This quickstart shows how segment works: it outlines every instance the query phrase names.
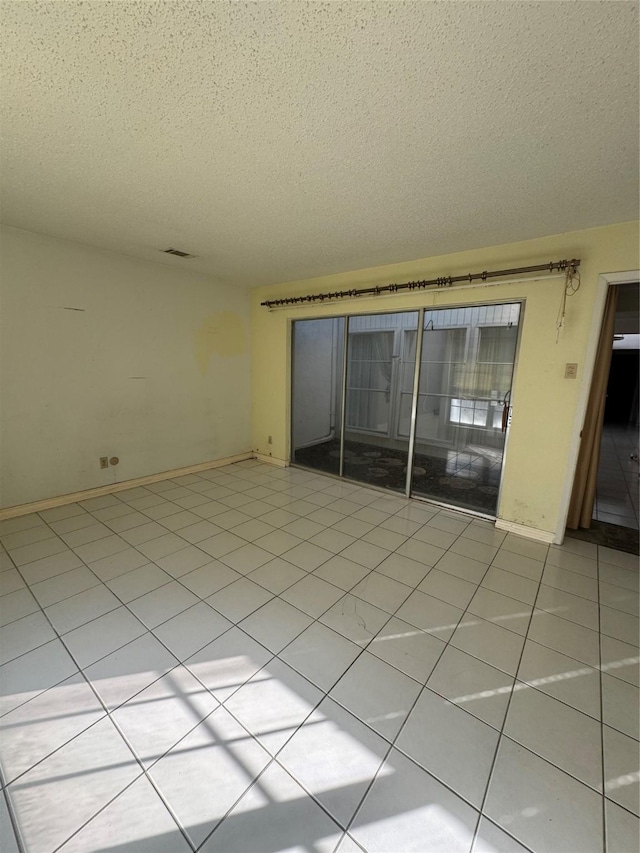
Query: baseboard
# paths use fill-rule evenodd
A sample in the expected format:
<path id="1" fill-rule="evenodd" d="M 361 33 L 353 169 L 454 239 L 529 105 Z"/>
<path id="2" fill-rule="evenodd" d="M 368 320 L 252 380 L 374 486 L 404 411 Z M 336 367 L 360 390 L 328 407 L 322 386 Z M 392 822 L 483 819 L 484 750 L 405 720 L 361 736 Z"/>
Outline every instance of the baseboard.
<path id="1" fill-rule="evenodd" d="M 534 540 L 548 544 L 554 543 L 555 533 L 541 530 L 524 525 L 498 518 L 495 523 L 495 528 L 509 532 Z"/>
<path id="2" fill-rule="evenodd" d="M 105 495 L 161 481 L 191 474 L 224 466 L 249 459 L 258 458 L 252 451 L 236 455 L 141 477 L 64 495 L 20 505 L 0 509 L 0 521 L 11 518 Z M 275 465 L 279 465 L 279 460 L 273 460 L 269 457 L 264 457 L 261 461 L 270 462 Z"/>
<path id="3" fill-rule="evenodd" d="M 259 453 L 254 453 L 253 455 L 258 461 L 276 466 L 282 468 L 289 467 L 289 461 L 281 459 L 272 457 L 272 456 Z"/>

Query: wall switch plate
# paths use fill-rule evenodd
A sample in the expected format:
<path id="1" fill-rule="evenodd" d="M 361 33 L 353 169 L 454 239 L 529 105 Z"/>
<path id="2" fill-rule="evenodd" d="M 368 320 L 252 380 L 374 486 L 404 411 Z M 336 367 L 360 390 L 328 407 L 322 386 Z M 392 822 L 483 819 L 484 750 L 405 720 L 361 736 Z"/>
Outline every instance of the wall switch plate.
<path id="1" fill-rule="evenodd" d="M 574 379 L 577 377 L 578 363 L 566 363 L 564 377 L 567 379 Z"/>
<path id="2" fill-rule="evenodd" d="M 109 467 L 109 461 L 108 457 L 100 457 L 99 462 L 101 470 Z"/>

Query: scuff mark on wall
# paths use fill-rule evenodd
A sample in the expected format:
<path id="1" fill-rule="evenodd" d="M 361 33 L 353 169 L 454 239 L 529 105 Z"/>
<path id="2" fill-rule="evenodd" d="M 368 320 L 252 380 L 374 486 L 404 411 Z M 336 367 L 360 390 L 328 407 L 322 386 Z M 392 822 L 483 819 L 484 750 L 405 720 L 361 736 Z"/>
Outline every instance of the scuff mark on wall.
<path id="1" fill-rule="evenodd" d="M 72 307 L 63 306 L 59 306 L 62 310 L 83 312 L 87 309 L 82 308 Z"/>
<path id="2" fill-rule="evenodd" d="M 195 352 L 201 374 L 206 374 L 211 356 L 215 354 L 225 357 L 235 356 L 244 354 L 247 348 L 246 331 L 242 318 L 234 312 L 225 311 L 216 313 L 207 318 L 195 334 Z"/>

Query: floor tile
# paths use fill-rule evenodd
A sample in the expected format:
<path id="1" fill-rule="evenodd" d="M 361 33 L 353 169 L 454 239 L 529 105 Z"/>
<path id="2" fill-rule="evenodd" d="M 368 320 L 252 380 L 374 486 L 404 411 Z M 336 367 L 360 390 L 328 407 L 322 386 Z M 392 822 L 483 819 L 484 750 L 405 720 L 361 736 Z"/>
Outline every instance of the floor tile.
<path id="1" fill-rule="evenodd" d="M 514 632 L 472 614 L 463 616 L 450 641 L 452 646 L 473 656 L 510 675 L 516 674 L 524 642 L 524 638 Z"/>
<path id="2" fill-rule="evenodd" d="M 48 539 L 56 537 L 56 531 L 52 530 L 49 526 L 39 525 L 18 532 L 2 535 L 0 539 L 4 548 L 10 551 L 26 545 L 33 544 Z"/>
<path id="3" fill-rule="evenodd" d="M 603 722 L 637 740 L 640 740 L 640 721 L 639 717 L 640 701 L 640 695 L 637 687 L 615 678 L 606 673 L 602 673 L 602 692 Z"/>
<path id="4" fill-rule="evenodd" d="M 317 577 L 321 578 L 346 591 L 350 590 L 371 571 L 370 570 L 352 561 L 345 559 L 339 555 L 336 555 L 318 568 L 312 573 Z"/>
<path id="5" fill-rule="evenodd" d="M 43 527 L 44 525 L 42 520 L 35 512 L 13 518 L 0 521 L 0 535 L 3 536 L 35 527 Z"/>
<path id="6" fill-rule="evenodd" d="M 151 563 L 147 564 L 117 577 L 107 582 L 108 588 L 119 597 L 123 603 L 127 603 L 172 581 L 172 577 L 157 566 Z"/>
<path id="7" fill-rule="evenodd" d="M 100 582 L 94 573 L 87 567 L 80 567 L 32 585 L 30 590 L 43 608 L 90 588 L 97 586 Z"/>
<path id="8" fill-rule="evenodd" d="M 4 596 L 20 589 L 24 589 L 26 585 L 17 569 L 9 568 L 11 569 L 0 571 L 0 595 Z"/>
<path id="9" fill-rule="evenodd" d="M 124 607 L 120 607 L 70 632 L 65 635 L 65 643 L 80 667 L 85 667 L 140 636 L 145 633 L 146 629 L 140 621 Z"/>
<path id="10" fill-rule="evenodd" d="M 637 817 L 609 800 L 605 800 L 605 816 L 607 847 L 608 853 L 626 853 L 637 850 L 640 845 L 640 822 Z"/>
<path id="11" fill-rule="evenodd" d="M 395 749 L 392 749 L 350 828 L 350 832 L 363 848 L 371 853 L 388 853 L 393 850 L 416 851 L 423 853 L 466 853 L 470 850 L 478 814 L 470 806 Z"/>
<path id="12" fill-rule="evenodd" d="M 91 689 L 81 674 L 77 673 L 47 690 L 4 716 L 0 721 L 0 753 L 5 781 L 9 783 L 103 717 L 105 712 Z"/>
<path id="13" fill-rule="evenodd" d="M 71 570 L 82 566 L 83 564 L 79 557 L 70 550 L 65 550 L 57 554 L 42 558 L 21 567 L 20 572 L 27 584 L 34 584 Z"/>
<path id="14" fill-rule="evenodd" d="M 549 546 L 543 543 L 533 541 L 514 534 L 510 533 L 505 538 L 501 547 L 503 550 L 508 551 L 540 561 L 544 561 L 548 555 Z"/>
<path id="15" fill-rule="evenodd" d="M 449 551 L 437 562 L 436 566 L 438 570 L 449 574 L 471 583 L 476 584 L 480 584 L 487 572 L 488 568 L 488 563 L 484 563 L 466 556 Z"/>
<path id="16" fill-rule="evenodd" d="M 249 578 L 253 581 L 259 584 L 274 594 L 279 594 L 305 576 L 305 572 L 282 559 L 277 558 L 265 564 L 256 570 L 250 573 Z"/>
<path id="17" fill-rule="evenodd" d="M 603 733 L 604 739 L 605 793 L 607 797 L 640 817 L 639 761 L 637 741 L 605 725 Z"/>
<path id="18" fill-rule="evenodd" d="M 328 691 L 357 657 L 361 650 L 358 646 L 324 625 L 317 622 L 307 628 L 281 652 L 279 657 L 324 691 Z"/>
<path id="19" fill-rule="evenodd" d="M 273 657 L 269 651 L 238 628 L 234 627 L 185 660 L 185 665 L 212 693 L 218 701 L 224 702 L 263 667 Z"/>
<path id="20" fill-rule="evenodd" d="M 505 734 L 525 747 L 596 790 L 602 791 L 602 760 L 600 723 L 592 718 L 539 691 L 528 688 L 520 689 L 523 683 L 519 682 L 512 697 L 504 729 Z"/>
<path id="21" fill-rule="evenodd" d="M 598 576 L 598 568 L 597 559 L 588 559 L 583 556 L 576 554 L 551 546 L 547 558 L 547 564 L 566 569 L 588 577 L 595 578 Z"/>
<path id="22" fill-rule="evenodd" d="M 312 617 L 317 618 L 343 597 L 345 591 L 312 575 L 307 575 L 281 594 L 282 599 L 295 606 Z"/>
<path id="23" fill-rule="evenodd" d="M 427 682 L 429 689 L 437 693 L 497 729 L 501 729 L 512 690 L 513 677 L 449 645 L 442 655 Z"/>
<path id="24" fill-rule="evenodd" d="M 639 670 L 640 656 L 637 648 L 601 634 L 601 663 L 603 671 L 613 676 L 636 686 L 640 686 L 640 674 Z"/>
<path id="25" fill-rule="evenodd" d="M 500 550 L 493 560 L 492 566 L 508 571 L 527 579 L 538 583 L 543 575 L 544 563 L 526 556 L 514 553 L 510 551 Z"/>
<path id="26" fill-rule="evenodd" d="M 444 551 L 448 550 L 458 539 L 458 534 L 452 533 L 424 524 L 419 530 L 412 534 L 412 538 L 421 542 L 432 545 Z"/>
<path id="27" fill-rule="evenodd" d="M 77 555 L 86 563 L 92 563 L 110 555 L 116 554 L 122 551 L 128 550 L 127 541 L 116 535 L 112 535 L 96 541 L 75 547 L 74 549 Z"/>
<path id="28" fill-rule="evenodd" d="M 225 532 L 215 535 L 198 543 L 198 547 L 209 555 L 218 559 L 242 547 L 247 544 L 244 540 L 230 532 L 226 531 Z"/>
<path id="29" fill-rule="evenodd" d="M 346 594 L 320 617 L 320 622 L 362 647 L 371 641 L 375 635 L 389 619 L 389 614 L 369 603 L 350 594 Z"/>
<path id="30" fill-rule="evenodd" d="M 413 587 L 420 583 L 431 570 L 423 564 L 404 556 L 393 553 L 380 563 L 376 569 L 377 572 L 407 585 Z"/>
<path id="31" fill-rule="evenodd" d="M 485 814 L 532 850 L 579 850 L 585 853 L 601 853 L 603 838 L 601 799 L 598 794 L 529 751 L 504 737 L 501 742 L 485 806 Z"/>
<path id="32" fill-rule="evenodd" d="M 376 568 L 383 560 L 389 556 L 391 550 L 360 540 L 350 545 L 340 553 L 346 559 L 350 560 L 367 568 L 372 569 Z"/>
<path id="33" fill-rule="evenodd" d="M 129 608 L 147 628 L 152 629 L 179 613 L 185 610 L 198 602 L 198 597 L 180 583 L 174 580 L 129 602 Z"/>
<path id="34" fill-rule="evenodd" d="M 0 848 L 5 853 L 20 853 L 18 846 L 17 841 L 4 795 L 0 793 Z"/>
<path id="35" fill-rule="evenodd" d="M 169 530 L 174 532 L 178 532 L 181 537 L 191 543 L 196 543 L 219 532 L 222 529 L 206 521 L 201 520 L 199 516 L 187 510 L 182 511 L 162 518 L 160 523 Z"/>
<path id="36" fill-rule="evenodd" d="M 461 536 L 451 545 L 451 552 L 459 555 L 468 557 L 487 565 L 491 563 L 495 556 L 498 550 L 498 546 L 472 540 Z"/>
<path id="37" fill-rule="evenodd" d="M 328 560 L 334 556 L 331 552 L 309 542 L 303 542 L 283 554 L 282 558 L 288 562 L 307 572 L 312 572 Z"/>
<path id="38" fill-rule="evenodd" d="M 20 829 L 28 850 L 43 853 L 54 850 L 115 797 L 140 774 L 140 768 L 123 740 L 109 719 L 100 721 L 26 773 L 19 781 L 8 789 Z M 43 801 L 48 807 L 42 808 Z"/>
<path id="39" fill-rule="evenodd" d="M 163 755 L 220 704 L 210 693 L 184 666 L 177 666 L 128 701 L 113 713 L 112 718 L 146 768 Z"/>
<path id="40" fill-rule="evenodd" d="M 269 761 L 269 755 L 255 740 L 248 735 L 223 707 L 219 707 L 150 769 L 149 776 L 183 827 L 194 845 L 200 845 L 252 783 L 254 776 L 261 772 Z M 198 779 L 197 787 L 187 782 L 191 779 Z"/>
<path id="41" fill-rule="evenodd" d="M 381 765 L 389 744 L 368 727 L 327 697 L 322 701 L 317 710 L 318 717 L 303 725 L 288 742 L 278 755 L 278 762 L 286 769 L 307 789 L 343 827 L 347 824 Z"/>
<path id="42" fill-rule="evenodd" d="M 278 556 L 300 544 L 303 540 L 298 537 L 279 529 L 276 529 L 269 533 L 256 539 L 254 544 L 273 555 Z"/>
<path id="43" fill-rule="evenodd" d="M 104 614 L 121 606 L 121 602 L 103 583 L 99 585 L 45 608 L 45 614 L 59 634 L 64 634 Z"/>
<path id="44" fill-rule="evenodd" d="M 247 578 L 241 577 L 239 579 L 210 596 L 206 600 L 209 605 L 222 614 L 233 623 L 239 622 L 271 599 L 272 595 L 262 587 Z"/>
<path id="45" fill-rule="evenodd" d="M 527 639 L 518 673 L 518 679 L 595 718 L 600 719 L 600 684 L 597 670 L 574 659 Z"/>
<path id="46" fill-rule="evenodd" d="M 368 647 L 367 651 L 385 661 L 416 680 L 420 683 L 424 684 L 434 668 L 445 647 L 444 643 L 435 637 L 399 619 L 392 617 L 380 631 Z"/>
<path id="47" fill-rule="evenodd" d="M 534 610 L 529 631 L 528 638 L 565 654 L 591 666 L 597 667 L 600 661 L 599 638 L 598 633 L 589 629 L 541 610 Z"/>
<path id="48" fill-rule="evenodd" d="M 225 707 L 259 740 L 261 744 L 270 754 L 275 755 L 297 729 L 307 718 L 316 719 L 318 715 L 310 716 L 323 697 L 322 692 L 289 666 L 275 657 L 261 669 L 225 702 Z"/>
<path id="49" fill-rule="evenodd" d="M 55 639 L 0 667 L 0 715 L 3 715 L 37 696 L 46 690 L 77 672 L 77 667 L 59 639 Z"/>
<path id="50" fill-rule="evenodd" d="M 265 850 L 283 850 L 312 849 L 318 853 L 332 853 L 343 832 L 338 826 L 300 787 L 289 774 L 276 764 L 272 764 L 260 777 L 257 783 L 250 788 L 201 849 L 202 853 L 261 853 Z"/>
<path id="51" fill-rule="evenodd" d="M 126 548 L 126 549 L 99 559 L 89 564 L 91 569 L 103 582 L 107 582 L 130 571 L 145 565 L 149 562 L 145 556 L 133 548 Z"/>
<path id="52" fill-rule="evenodd" d="M 487 572 L 482 582 L 481 586 L 485 588 L 508 596 L 529 605 L 534 603 L 538 589 L 538 583 L 499 568 L 490 567 Z"/>
<path id="53" fill-rule="evenodd" d="M 351 594 L 392 615 L 406 600 L 411 592 L 411 587 L 373 571 L 352 589 Z"/>
<path id="54" fill-rule="evenodd" d="M 421 685 L 385 662 L 365 650 L 332 689 L 330 695 L 332 699 L 340 704 L 382 736 L 391 741 L 395 738 L 421 690 Z"/>
<path id="55" fill-rule="evenodd" d="M 85 669 L 85 674 L 107 708 L 112 710 L 130 699 L 177 665 L 178 661 L 152 634 L 146 633 L 123 646 Z"/>
<path id="56" fill-rule="evenodd" d="M 253 544 L 245 544 L 243 546 L 221 557 L 220 561 L 236 571 L 244 575 L 248 574 L 256 569 L 269 562 L 273 559 L 273 555 L 269 552 Z"/>
<path id="57" fill-rule="evenodd" d="M 179 660 L 183 661 L 211 641 L 230 628 L 232 623 L 204 602 L 200 601 L 198 603 L 175 616 L 153 629 L 155 635 Z"/>
<path id="58" fill-rule="evenodd" d="M 173 533 L 166 533 L 164 536 L 156 537 L 146 542 L 136 545 L 137 549 L 151 560 L 154 561 L 177 552 L 186 547 L 185 542 L 181 537 Z"/>
<path id="59" fill-rule="evenodd" d="M 4 664 L 31 651 L 55 638 L 55 634 L 42 612 L 37 612 L 14 622 L 0 629 L 0 665 Z"/>
<path id="60" fill-rule="evenodd" d="M 640 630 L 639 632 L 640 621 L 638 617 L 601 605 L 600 610 L 601 630 L 603 634 L 638 647 L 640 643 Z"/>
<path id="61" fill-rule="evenodd" d="M 521 845 L 503 830 L 498 827 L 485 817 L 481 817 L 473 847 L 472 848 L 472 853 L 504 853 L 528 853 L 527 849 Z"/>
<path id="62" fill-rule="evenodd" d="M 154 562 L 174 578 L 179 578 L 186 574 L 207 564 L 211 563 L 211 555 L 194 546 L 188 546 L 167 556 L 158 559 Z"/>
<path id="63" fill-rule="evenodd" d="M 13 592 L 7 593 L 0 598 L 0 626 L 8 624 L 33 613 L 40 610 L 40 606 L 31 593 L 28 588 L 22 588 Z"/>
<path id="64" fill-rule="evenodd" d="M 413 625 L 442 640 L 447 641 L 455 630 L 462 615 L 463 611 L 429 595 L 416 591 L 409 596 L 405 602 L 396 612 L 397 617 Z"/>
<path id="65" fill-rule="evenodd" d="M 65 542 L 58 538 L 50 538 L 31 544 L 25 545 L 9 551 L 12 561 L 19 567 L 66 551 L 68 548 Z"/>
<path id="66" fill-rule="evenodd" d="M 610 566 L 600 562 L 599 569 L 599 578 L 601 582 L 605 582 L 613 585 L 633 590 L 637 592 L 639 588 L 639 577 L 638 573 L 629 571 L 629 570 L 615 566 Z"/>
<path id="67" fill-rule="evenodd" d="M 458 534 L 462 533 L 469 523 L 469 518 L 461 515 L 448 514 L 443 512 L 440 512 L 430 520 L 427 524 L 436 528 Z"/>
<path id="68" fill-rule="evenodd" d="M 597 631 L 599 624 L 598 606 L 596 602 L 541 584 L 535 606 L 562 618 L 591 629 Z"/>
<path id="69" fill-rule="evenodd" d="M 131 851 L 138 850 L 147 853 L 188 853 L 191 849 L 168 810 L 149 781 L 143 775 L 124 791 L 65 844 L 60 849 L 60 853 L 87 853 L 91 851 L 109 850 L 116 840 L 118 845 Z M 131 820 L 131 815 L 135 815 L 135 820 Z"/>
<path id="70" fill-rule="evenodd" d="M 418 590 L 448 603 L 464 610 L 468 605 L 476 591 L 476 585 L 435 568 L 434 567 L 418 586 Z"/>
<path id="71" fill-rule="evenodd" d="M 487 785 L 499 735 L 494 729 L 431 691 L 425 687 L 397 740 L 395 746 L 475 806 L 480 806 Z"/>
<path id="72" fill-rule="evenodd" d="M 418 539 L 418 535 L 410 538 L 397 549 L 397 553 L 419 562 L 428 567 L 434 567 L 445 554 L 444 549 L 435 546 Z"/>
<path id="73" fill-rule="evenodd" d="M 239 626 L 248 634 L 274 653 L 278 653 L 299 634 L 311 624 L 311 618 L 286 602 L 277 599 L 273 599 L 242 621 Z"/>
<path id="74" fill-rule="evenodd" d="M 640 605 L 638 593 L 637 591 L 625 589 L 608 583 L 600 582 L 599 586 L 600 602 L 608 607 L 638 616 L 640 612 Z"/>
<path id="75" fill-rule="evenodd" d="M 524 636 L 527 632 L 532 611 L 532 606 L 496 592 L 487 588 L 480 587 L 468 606 L 468 612 L 481 617 L 488 621 Z"/>
<path id="76" fill-rule="evenodd" d="M 598 583 L 596 579 L 588 577 L 560 568 L 547 564 L 542 576 L 542 584 L 553 587 L 583 598 L 594 601 L 598 601 Z"/>

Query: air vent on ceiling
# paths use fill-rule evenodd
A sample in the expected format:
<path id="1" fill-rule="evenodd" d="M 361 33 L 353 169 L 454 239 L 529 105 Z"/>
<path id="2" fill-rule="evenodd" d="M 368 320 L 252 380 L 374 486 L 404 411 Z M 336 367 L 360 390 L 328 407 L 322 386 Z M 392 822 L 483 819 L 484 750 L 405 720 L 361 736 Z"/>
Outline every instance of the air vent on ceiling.
<path id="1" fill-rule="evenodd" d="M 162 252 L 168 254 L 182 258 L 191 258 L 195 257 L 195 255 L 173 248 L 168 248 Z"/>

